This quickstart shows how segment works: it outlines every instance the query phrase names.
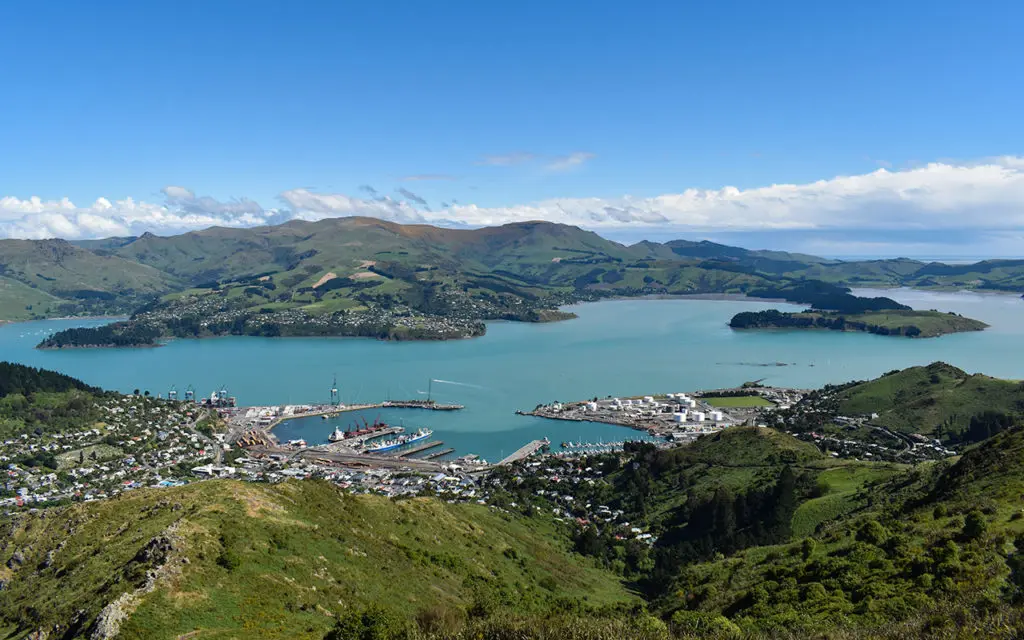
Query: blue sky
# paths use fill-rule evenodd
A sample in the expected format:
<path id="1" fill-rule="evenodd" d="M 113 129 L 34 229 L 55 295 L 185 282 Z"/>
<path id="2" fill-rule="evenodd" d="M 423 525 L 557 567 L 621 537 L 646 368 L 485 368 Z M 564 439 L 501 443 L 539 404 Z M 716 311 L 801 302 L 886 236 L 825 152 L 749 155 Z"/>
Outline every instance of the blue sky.
<path id="1" fill-rule="evenodd" d="M 0 3 L 0 141 L 0 236 L 95 235 L 144 229 L 170 233 L 211 223 L 254 224 L 286 218 L 364 213 L 404 221 L 474 225 L 514 220 L 530 214 L 587 226 L 621 238 L 662 236 L 741 237 L 749 243 L 838 252 L 845 238 L 859 238 L 847 253 L 895 251 L 1024 254 L 1021 207 L 1024 130 L 1020 124 L 1023 5 L 1013 2 L 658 2 L 191 2 Z M 729 187 L 737 188 L 747 211 L 779 201 L 773 192 L 748 193 L 782 183 L 805 187 L 841 176 L 870 176 L 881 168 L 887 174 L 867 190 L 842 188 L 842 204 L 810 212 L 822 194 L 810 188 L 793 212 L 740 215 Z M 657 198 L 690 189 L 699 194 L 678 207 Z M 906 192 L 939 194 L 904 210 Z M 956 217 L 972 218 L 970 243 L 956 224 Z M 944 167 L 981 173 L 952 178 Z M 708 208 L 701 201 L 732 202 Z"/>

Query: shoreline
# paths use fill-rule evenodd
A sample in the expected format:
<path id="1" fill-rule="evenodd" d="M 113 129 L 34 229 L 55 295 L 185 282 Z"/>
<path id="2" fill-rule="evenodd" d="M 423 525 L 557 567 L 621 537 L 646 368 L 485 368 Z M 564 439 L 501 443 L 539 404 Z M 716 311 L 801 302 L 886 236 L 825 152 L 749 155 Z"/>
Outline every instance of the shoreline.
<path id="1" fill-rule="evenodd" d="M 655 293 L 635 296 L 617 295 L 600 298 L 596 300 L 583 300 L 559 306 L 556 310 L 568 314 L 562 317 L 545 318 L 534 321 L 498 318 L 480 321 L 486 326 L 495 323 L 547 324 L 578 319 L 578 315 L 570 310 L 577 307 L 609 301 L 644 300 L 692 300 L 753 302 L 769 304 L 784 304 L 798 307 L 802 305 L 782 298 L 763 298 L 749 296 L 743 293 Z M 168 336 L 159 338 L 159 343 L 151 345 L 77 345 L 61 347 L 36 347 L 41 350 L 56 351 L 67 349 L 97 349 L 152 348 L 165 346 L 174 340 L 206 340 L 214 338 L 243 337 L 363 339 L 371 339 L 383 342 L 443 342 L 465 340 L 484 337 L 488 334 L 486 330 L 481 334 L 422 338 L 387 337 L 348 335 L 290 335 L 274 336 L 246 335 L 238 336 L 231 334 L 192 336 Z M 868 286 L 864 287 L 850 287 L 854 291 L 904 291 L 941 294 L 995 296 L 1009 296 L 1021 300 L 1024 296 L 1016 292 L 959 288 L 955 289 L 896 286 L 889 287 Z M 113 322 L 126 320 L 129 316 L 71 316 L 33 320 L 0 320 L 0 326 L 54 320 L 109 320 Z M 857 330 L 843 330 L 852 333 L 871 333 Z M 963 333 L 972 331 L 955 331 L 950 333 Z M 920 337 L 939 337 L 948 333 L 938 335 Z"/>

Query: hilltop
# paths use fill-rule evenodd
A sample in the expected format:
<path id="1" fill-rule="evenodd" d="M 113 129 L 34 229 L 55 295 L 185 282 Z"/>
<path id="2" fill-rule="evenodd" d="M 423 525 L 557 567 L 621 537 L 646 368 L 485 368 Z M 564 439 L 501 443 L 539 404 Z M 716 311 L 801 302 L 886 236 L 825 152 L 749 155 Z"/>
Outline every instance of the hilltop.
<path id="1" fill-rule="evenodd" d="M 988 437 L 988 433 L 980 437 L 971 437 L 970 425 L 986 414 L 998 413 L 1014 418 L 1024 415 L 1024 383 L 993 378 L 982 374 L 971 374 L 945 363 L 938 362 L 924 367 L 914 367 L 888 373 L 875 380 L 856 384 L 840 392 L 837 397 L 839 403 L 838 410 L 842 415 L 879 414 L 870 422 L 905 433 L 921 433 L 934 434 L 938 437 L 977 441 Z"/>

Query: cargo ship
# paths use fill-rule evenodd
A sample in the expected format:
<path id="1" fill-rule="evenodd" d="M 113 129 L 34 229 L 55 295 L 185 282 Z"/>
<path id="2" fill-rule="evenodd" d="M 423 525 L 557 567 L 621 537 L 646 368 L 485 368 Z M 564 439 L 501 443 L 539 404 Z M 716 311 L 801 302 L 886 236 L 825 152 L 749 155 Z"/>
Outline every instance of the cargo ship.
<path id="1" fill-rule="evenodd" d="M 368 453 L 382 453 L 394 450 L 426 439 L 432 436 L 433 430 L 422 428 L 415 432 L 392 439 L 369 445 L 364 451 Z"/>
<path id="2" fill-rule="evenodd" d="M 356 422 L 356 429 L 351 429 L 344 431 L 337 427 L 328 437 L 328 440 L 333 443 L 359 436 L 363 436 L 371 434 L 375 432 L 384 430 L 389 428 L 388 424 L 377 419 L 372 424 L 367 422 L 364 417 L 363 422 L 363 427 L 359 428 L 358 422 Z"/>

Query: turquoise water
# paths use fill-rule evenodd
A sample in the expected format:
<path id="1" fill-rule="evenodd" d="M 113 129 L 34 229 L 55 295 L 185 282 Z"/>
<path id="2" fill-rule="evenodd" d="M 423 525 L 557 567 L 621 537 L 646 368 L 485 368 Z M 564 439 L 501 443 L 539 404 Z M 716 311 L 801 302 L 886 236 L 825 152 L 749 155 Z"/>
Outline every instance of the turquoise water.
<path id="1" fill-rule="evenodd" d="M 60 328 L 101 324 L 98 320 L 45 321 L 0 326 L 0 358 L 61 371 L 102 387 L 130 393 L 135 387 L 165 394 L 173 383 L 181 392 L 190 383 L 203 395 L 225 384 L 243 405 L 325 402 L 335 373 L 345 403 L 422 397 L 431 378 L 449 382 L 433 382 L 434 399 L 467 405 L 464 411 L 450 413 L 398 410 L 365 412 L 365 418 L 435 429 L 435 438 L 463 453 L 477 453 L 493 461 L 530 440 L 548 435 L 556 443 L 563 440 L 618 440 L 636 433 L 607 425 L 555 422 L 513 415 L 516 409 L 532 409 L 537 403 L 610 395 L 628 395 L 722 387 L 762 378 L 769 384 L 806 387 L 872 377 L 891 369 L 943 360 L 973 372 L 1024 379 L 1024 300 L 1011 296 L 980 294 L 945 294 L 900 290 L 883 292 L 916 308 L 950 310 L 991 323 L 988 331 L 914 340 L 851 333 L 783 331 L 733 332 L 725 324 L 738 311 L 794 306 L 738 300 L 617 300 L 577 306 L 578 320 L 552 324 L 492 323 L 483 338 L 448 342 L 389 343 L 363 339 L 230 337 L 201 340 L 177 340 L 157 349 L 40 351 L 32 348 L 44 335 Z M 282 438 L 302 437 L 311 442 L 322 442 L 335 426 L 347 427 L 354 417 L 348 413 L 336 419 L 299 421 L 278 430 Z"/>

